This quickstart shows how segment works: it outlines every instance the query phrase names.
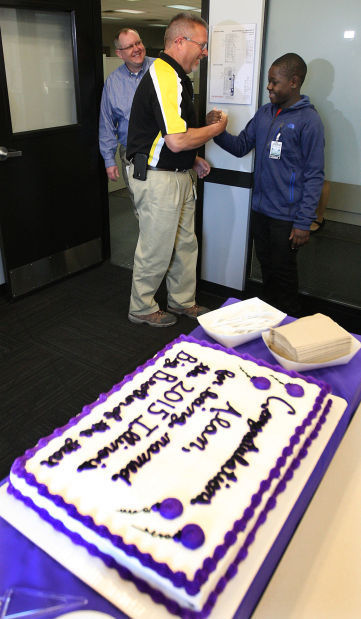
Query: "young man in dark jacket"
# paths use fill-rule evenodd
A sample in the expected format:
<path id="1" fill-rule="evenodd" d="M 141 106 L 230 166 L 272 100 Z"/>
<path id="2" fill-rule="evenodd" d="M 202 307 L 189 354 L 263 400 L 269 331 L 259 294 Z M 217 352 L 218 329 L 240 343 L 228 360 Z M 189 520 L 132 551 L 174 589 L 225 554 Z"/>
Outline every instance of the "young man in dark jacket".
<path id="1" fill-rule="evenodd" d="M 255 163 L 252 202 L 252 227 L 256 253 L 261 265 L 265 300 L 291 315 L 299 315 L 298 294 L 297 250 L 309 240 L 311 223 L 314 219 L 324 179 L 324 133 L 321 119 L 307 96 L 299 94 L 307 71 L 307 66 L 301 57 L 293 53 L 288 53 L 274 61 L 269 71 L 267 88 L 269 93 L 270 103 L 261 107 L 237 137 L 225 131 L 213 140 L 227 152 L 241 158 L 255 147 Z M 207 115 L 207 124 L 217 122 L 219 112 L 215 109 Z"/>

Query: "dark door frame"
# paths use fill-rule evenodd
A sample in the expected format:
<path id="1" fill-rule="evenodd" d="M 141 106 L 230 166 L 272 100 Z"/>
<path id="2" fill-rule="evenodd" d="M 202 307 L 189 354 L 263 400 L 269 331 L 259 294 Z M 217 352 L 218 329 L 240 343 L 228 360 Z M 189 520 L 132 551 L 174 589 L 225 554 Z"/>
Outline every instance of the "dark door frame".
<path id="1" fill-rule="evenodd" d="M 77 122 L 71 125 L 12 133 L 10 109 L 7 91 L 6 75 L 0 35 L 0 106 L 4 113 L 0 129 L 0 143 L 9 149 L 23 151 L 23 160 L 13 158 L 0 162 L 0 177 L 2 197 L 0 211 L 0 240 L 3 251 L 3 264 L 7 282 L 6 286 L 12 296 L 16 297 L 102 261 L 110 256 L 110 241 L 107 181 L 103 163 L 98 148 L 98 118 L 103 82 L 101 13 L 100 0 L 61 0 L 46 2 L 42 0 L 8 0 L 0 4 L 7 8 L 66 12 L 70 13 Z M 51 157 L 52 165 L 45 169 Z"/>

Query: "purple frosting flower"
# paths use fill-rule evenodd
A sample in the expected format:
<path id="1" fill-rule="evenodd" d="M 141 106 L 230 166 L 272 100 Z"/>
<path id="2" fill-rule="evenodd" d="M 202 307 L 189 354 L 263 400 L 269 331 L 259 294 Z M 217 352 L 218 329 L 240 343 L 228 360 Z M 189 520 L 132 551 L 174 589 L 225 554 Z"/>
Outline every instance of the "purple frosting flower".
<path id="1" fill-rule="evenodd" d="M 159 511 L 160 515 L 164 518 L 168 519 L 172 519 L 176 518 L 182 514 L 183 510 L 183 505 L 178 499 L 174 498 L 168 498 L 163 500 L 156 511 Z"/>
<path id="2" fill-rule="evenodd" d="M 285 383 L 285 388 L 287 392 L 290 396 L 297 397 L 302 397 L 304 394 L 304 390 L 302 386 L 295 383 Z"/>
<path id="3" fill-rule="evenodd" d="M 270 388 L 271 384 L 270 380 L 265 377 L 261 376 L 255 376 L 251 378 L 251 380 L 252 384 L 258 389 L 263 390 L 267 390 Z"/>
<path id="4" fill-rule="evenodd" d="M 180 537 L 180 541 L 182 545 L 189 549 L 193 550 L 198 548 L 203 545 L 205 540 L 205 536 L 203 530 L 198 525 L 194 524 L 188 524 L 182 529 Z"/>

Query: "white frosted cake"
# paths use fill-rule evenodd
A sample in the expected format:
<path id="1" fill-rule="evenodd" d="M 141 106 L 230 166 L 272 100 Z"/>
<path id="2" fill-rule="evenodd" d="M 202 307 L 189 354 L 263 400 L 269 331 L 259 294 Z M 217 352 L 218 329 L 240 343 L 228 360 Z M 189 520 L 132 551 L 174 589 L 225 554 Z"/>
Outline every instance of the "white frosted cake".
<path id="1" fill-rule="evenodd" d="M 37 446 L 15 461 L 11 471 L 9 491 L 54 526 L 118 572 L 121 578 L 130 579 L 138 589 L 174 614 L 193 619 L 207 617 L 219 596 L 227 592 L 226 583 L 236 574 L 239 562 L 246 562 L 252 553 L 252 544 L 269 511 L 277 508 L 277 497 L 292 480 L 294 470 L 301 465 L 327 417 L 331 402 L 327 397 L 329 387 L 317 381 L 214 345 L 181 336 L 144 365 L 131 374 L 49 437 L 41 439 Z"/>

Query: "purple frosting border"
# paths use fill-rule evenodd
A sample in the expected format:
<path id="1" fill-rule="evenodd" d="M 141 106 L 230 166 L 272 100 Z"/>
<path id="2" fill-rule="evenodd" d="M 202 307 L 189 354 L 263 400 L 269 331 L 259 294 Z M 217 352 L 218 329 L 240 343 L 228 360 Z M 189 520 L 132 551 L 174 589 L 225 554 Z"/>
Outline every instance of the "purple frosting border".
<path id="1" fill-rule="evenodd" d="M 115 546 L 121 548 L 127 555 L 136 557 L 144 566 L 149 567 L 172 582 L 175 587 L 184 587 L 188 594 L 196 595 L 207 580 L 211 572 L 215 570 L 218 562 L 237 540 L 238 533 L 244 530 L 248 522 L 254 516 L 254 510 L 260 503 L 264 493 L 269 489 L 272 479 L 279 478 L 288 458 L 293 452 L 295 447 L 300 441 L 300 437 L 318 413 L 326 396 L 331 391 L 329 386 L 311 377 L 304 377 L 294 371 L 288 371 L 281 367 L 269 364 L 265 361 L 254 359 L 251 355 L 239 353 L 232 349 L 227 349 L 220 345 L 197 340 L 189 336 L 182 335 L 165 347 L 154 357 L 114 386 L 107 394 L 100 394 L 98 399 L 90 405 L 84 407 L 81 413 L 72 419 L 64 426 L 55 430 L 51 435 L 40 440 L 37 445 L 15 461 L 11 471 L 19 477 L 24 478 L 28 484 L 36 487 L 39 493 L 67 511 L 70 516 L 80 521 L 100 535 L 110 539 Z M 320 386 L 320 392 L 312 408 L 301 425 L 297 427 L 288 445 L 282 451 L 282 455 L 276 460 L 276 466 L 271 469 L 268 478 L 262 481 L 258 490 L 253 496 L 250 504 L 244 511 L 241 519 L 235 521 L 232 529 L 225 534 L 223 543 L 217 546 L 212 557 L 205 558 L 202 568 L 198 569 L 193 580 L 188 580 L 183 572 L 173 572 L 166 563 L 157 563 L 149 554 L 143 554 L 133 545 L 125 544 L 120 536 L 112 535 L 105 526 L 96 526 L 91 517 L 79 514 L 73 505 L 68 505 L 59 495 L 51 495 L 44 484 L 39 484 L 34 476 L 25 470 L 26 461 L 55 437 L 62 435 L 65 431 L 75 425 L 95 407 L 106 399 L 150 365 L 154 365 L 159 358 L 164 356 L 176 344 L 183 341 L 192 342 L 205 347 L 223 351 L 284 374 Z M 237 571 L 237 565 L 247 556 L 248 548 L 253 541 L 257 530 L 266 520 L 268 511 L 274 508 L 277 495 L 285 489 L 287 483 L 292 477 L 291 468 L 297 468 L 302 458 L 306 455 L 308 446 L 316 437 L 319 430 L 314 434 L 322 419 L 324 423 L 332 401 L 329 401 L 318 423 L 300 451 L 305 450 L 305 454 L 294 459 L 261 512 L 254 527 L 248 535 L 235 560 L 227 569 L 225 576 L 221 577 L 203 608 L 200 612 L 185 610 L 158 592 L 166 601 L 155 600 L 153 594 L 147 591 L 155 602 L 164 604 L 170 612 L 181 615 L 185 619 L 189 617 L 196 617 L 200 619 L 208 615 L 218 596 L 223 590 L 228 580 L 234 576 Z M 141 591 L 152 588 L 136 577 L 128 576 Z M 33 506 L 33 502 L 29 499 L 34 510 L 39 512 L 41 517 L 50 522 L 52 518 L 46 511 Z M 118 566 L 119 573 L 125 571 L 131 573 L 125 568 Z M 93 546 L 78 540 L 74 543 L 82 543 L 85 547 Z M 104 560 L 107 565 L 110 558 L 104 555 Z M 113 568 L 118 564 L 111 558 Z M 64 531 L 72 538 L 72 532 Z M 59 523 L 56 528 L 65 526 Z M 91 554 L 94 554 L 94 549 L 90 549 Z M 24 503 L 28 500 L 23 496 Z"/>
<path id="2" fill-rule="evenodd" d="M 279 482 L 264 508 L 260 514 L 254 526 L 234 560 L 227 570 L 226 574 L 220 578 L 214 590 L 209 596 L 201 611 L 193 611 L 183 608 L 168 598 L 160 591 L 152 588 L 149 584 L 135 576 L 126 568 L 120 565 L 112 558 L 100 552 L 96 546 L 85 542 L 79 535 L 66 529 L 63 523 L 51 517 L 47 511 L 35 505 L 30 498 L 22 496 L 18 490 L 9 485 L 8 492 L 23 502 L 57 530 L 67 535 L 73 543 L 80 545 L 86 548 L 89 553 L 102 559 L 107 566 L 116 570 L 123 579 L 132 581 L 141 593 L 147 593 L 155 603 L 164 605 L 170 613 L 178 615 L 185 619 L 204 619 L 208 617 L 219 596 L 223 591 L 228 583 L 237 573 L 239 564 L 247 557 L 249 546 L 253 543 L 257 530 L 266 520 L 269 512 L 276 506 L 277 496 L 285 490 L 287 484 L 292 478 L 302 459 L 307 455 L 308 449 L 319 433 L 328 415 L 332 403 L 330 399 L 313 431 L 300 450 L 298 456 L 294 458 L 284 476 Z"/>

